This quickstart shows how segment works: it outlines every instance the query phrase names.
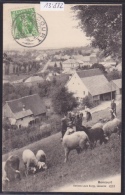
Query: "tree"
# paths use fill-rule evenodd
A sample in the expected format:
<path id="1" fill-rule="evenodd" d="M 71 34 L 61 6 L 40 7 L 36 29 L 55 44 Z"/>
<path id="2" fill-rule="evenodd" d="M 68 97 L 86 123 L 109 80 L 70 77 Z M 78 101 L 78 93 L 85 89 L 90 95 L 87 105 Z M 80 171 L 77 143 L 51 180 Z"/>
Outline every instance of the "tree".
<path id="1" fill-rule="evenodd" d="M 55 61 L 54 67 L 57 68 L 57 65 Z"/>
<path id="2" fill-rule="evenodd" d="M 9 120 L 7 119 L 9 118 L 4 118 L 3 121 L 2 125 L 4 130 L 6 131 L 10 129 L 11 129 L 11 125 Z"/>
<path id="3" fill-rule="evenodd" d="M 76 100 L 73 96 L 73 93 L 68 92 L 68 90 L 64 87 L 60 87 L 53 93 L 52 100 L 55 112 L 59 114 L 63 114 L 69 112 L 67 111 L 71 111 L 75 106 L 76 108 L 77 104 Z"/>
<path id="4" fill-rule="evenodd" d="M 15 85 L 14 89 L 15 87 L 15 94 L 20 95 L 20 97 L 23 97 L 29 95 L 30 87 L 29 87 L 24 84 L 19 84 L 21 85 Z"/>
<path id="5" fill-rule="evenodd" d="M 96 63 L 92 65 L 91 68 L 93 69 L 94 68 L 98 68 L 104 73 L 106 73 L 105 67 L 101 64 Z"/>
<path id="6" fill-rule="evenodd" d="M 109 81 L 122 78 L 122 73 L 116 70 L 112 70 L 114 71 L 110 71 L 105 75 Z"/>
<path id="7" fill-rule="evenodd" d="M 15 66 L 13 66 L 13 72 L 15 75 Z"/>
<path id="8" fill-rule="evenodd" d="M 53 77 L 52 84 L 55 85 L 56 85 L 57 79 L 56 81 L 56 77 Z"/>
<path id="9" fill-rule="evenodd" d="M 19 70 L 17 65 L 16 70 L 16 74 L 18 74 Z"/>
<path id="10" fill-rule="evenodd" d="M 7 55 L 4 51 L 3 56 L 3 58 L 7 58 Z"/>
<path id="11" fill-rule="evenodd" d="M 9 94 L 15 93 L 15 91 L 14 86 L 9 83 L 5 83 L 3 87 L 4 88 L 3 93 L 3 103 L 5 103 L 5 101 L 10 100 L 9 96 L 11 95 Z"/>
<path id="12" fill-rule="evenodd" d="M 104 6 L 90 5 L 78 5 L 71 8 L 76 14 L 76 18 L 80 21 L 79 23 L 79 27 L 85 32 L 87 37 L 90 37 L 92 46 L 98 48 L 103 51 L 104 56 L 108 56 L 110 55 L 116 59 L 121 59 L 121 56 L 122 52 L 121 53 L 122 45 L 122 6 L 109 5 Z"/>
<path id="13" fill-rule="evenodd" d="M 47 81 L 43 81 L 45 82 L 39 83 L 39 93 L 41 97 L 44 97 L 48 95 L 50 90 L 50 83 Z"/>
<path id="14" fill-rule="evenodd" d="M 63 66 L 61 61 L 60 64 L 60 70 L 63 70 Z"/>
<path id="15" fill-rule="evenodd" d="M 83 105 L 89 107 L 89 108 L 93 107 L 93 103 L 91 98 L 88 96 L 87 96 L 83 98 Z"/>

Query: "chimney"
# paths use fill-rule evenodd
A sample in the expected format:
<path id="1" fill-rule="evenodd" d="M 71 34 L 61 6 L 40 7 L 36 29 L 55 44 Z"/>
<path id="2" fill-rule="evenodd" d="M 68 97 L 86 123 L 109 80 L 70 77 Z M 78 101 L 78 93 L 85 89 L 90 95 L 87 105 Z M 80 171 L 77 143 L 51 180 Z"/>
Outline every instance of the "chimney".
<path id="1" fill-rule="evenodd" d="M 25 111 L 25 105 L 23 105 L 23 111 Z"/>

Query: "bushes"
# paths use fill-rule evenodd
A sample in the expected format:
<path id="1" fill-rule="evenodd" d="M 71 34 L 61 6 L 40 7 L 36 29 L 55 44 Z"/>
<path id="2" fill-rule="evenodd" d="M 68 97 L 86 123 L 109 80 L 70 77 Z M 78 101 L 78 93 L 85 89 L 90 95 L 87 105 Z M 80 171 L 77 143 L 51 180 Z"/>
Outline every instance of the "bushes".
<path id="1" fill-rule="evenodd" d="M 105 75 L 109 81 L 122 78 L 122 73 L 120 71 L 114 70 L 112 71 L 110 71 L 106 74 Z"/>
<path id="2" fill-rule="evenodd" d="M 54 114 L 50 116 L 49 121 L 51 128 L 51 132 L 54 133 L 59 132 L 61 128 L 61 119 L 59 115 Z"/>
<path id="3" fill-rule="evenodd" d="M 3 130 L 3 135 L 4 135 L 2 151 L 4 153 L 8 152 L 13 149 L 18 148 L 20 148 L 34 142 L 46 137 L 50 136 L 51 135 L 51 131 L 50 127 L 48 127 L 44 126 L 44 129 L 43 127 L 41 131 L 37 125 L 37 127 L 33 126 L 35 127 L 30 127 L 18 129 L 14 130 L 12 129 L 8 131 Z"/>
<path id="4" fill-rule="evenodd" d="M 94 105 L 90 97 L 89 96 L 85 96 L 87 97 L 83 98 L 83 105 L 89 107 L 89 108 L 94 107 Z"/>

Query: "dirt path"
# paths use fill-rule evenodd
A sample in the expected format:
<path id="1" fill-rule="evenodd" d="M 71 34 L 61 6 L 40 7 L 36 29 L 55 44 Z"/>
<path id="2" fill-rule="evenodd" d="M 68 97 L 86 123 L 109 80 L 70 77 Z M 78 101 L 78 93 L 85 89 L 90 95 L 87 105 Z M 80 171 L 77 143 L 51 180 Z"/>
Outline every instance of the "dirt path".
<path id="1" fill-rule="evenodd" d="M 102 111 L 108 108 L 108 111 L 110 109 L 111 101 L 105 101 L 107 102 L 103 102 L 99 105 L 91 109 L 91 112 L 92 114 L 97 112 Z M 116 105 L 121 107 L 121 101 L 115 101 Z M 86 114 L 84 110 L 81 110 L 81 112 L 83 112 L 84 117 Z"/>

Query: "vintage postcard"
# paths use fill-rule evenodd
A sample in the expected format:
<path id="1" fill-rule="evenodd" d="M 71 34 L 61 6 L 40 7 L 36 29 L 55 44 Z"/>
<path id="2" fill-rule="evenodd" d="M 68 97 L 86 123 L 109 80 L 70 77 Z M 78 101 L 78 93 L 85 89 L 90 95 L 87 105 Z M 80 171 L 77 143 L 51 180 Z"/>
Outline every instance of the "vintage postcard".
<path id="1" fill-rule="evenodd" d="M 121 192 L 121 161 L 122 157 L 121 153 L 122 117 L 122 13 L 122 4 L 66 4 L 59 2 L 42 2 L 38 4 L 17 4 L 5 3 L 3 6 L 3 93 L 2 108 L 3 112 L 2 125 L 2 191 L 7 192 L 109 192 Z"/>

